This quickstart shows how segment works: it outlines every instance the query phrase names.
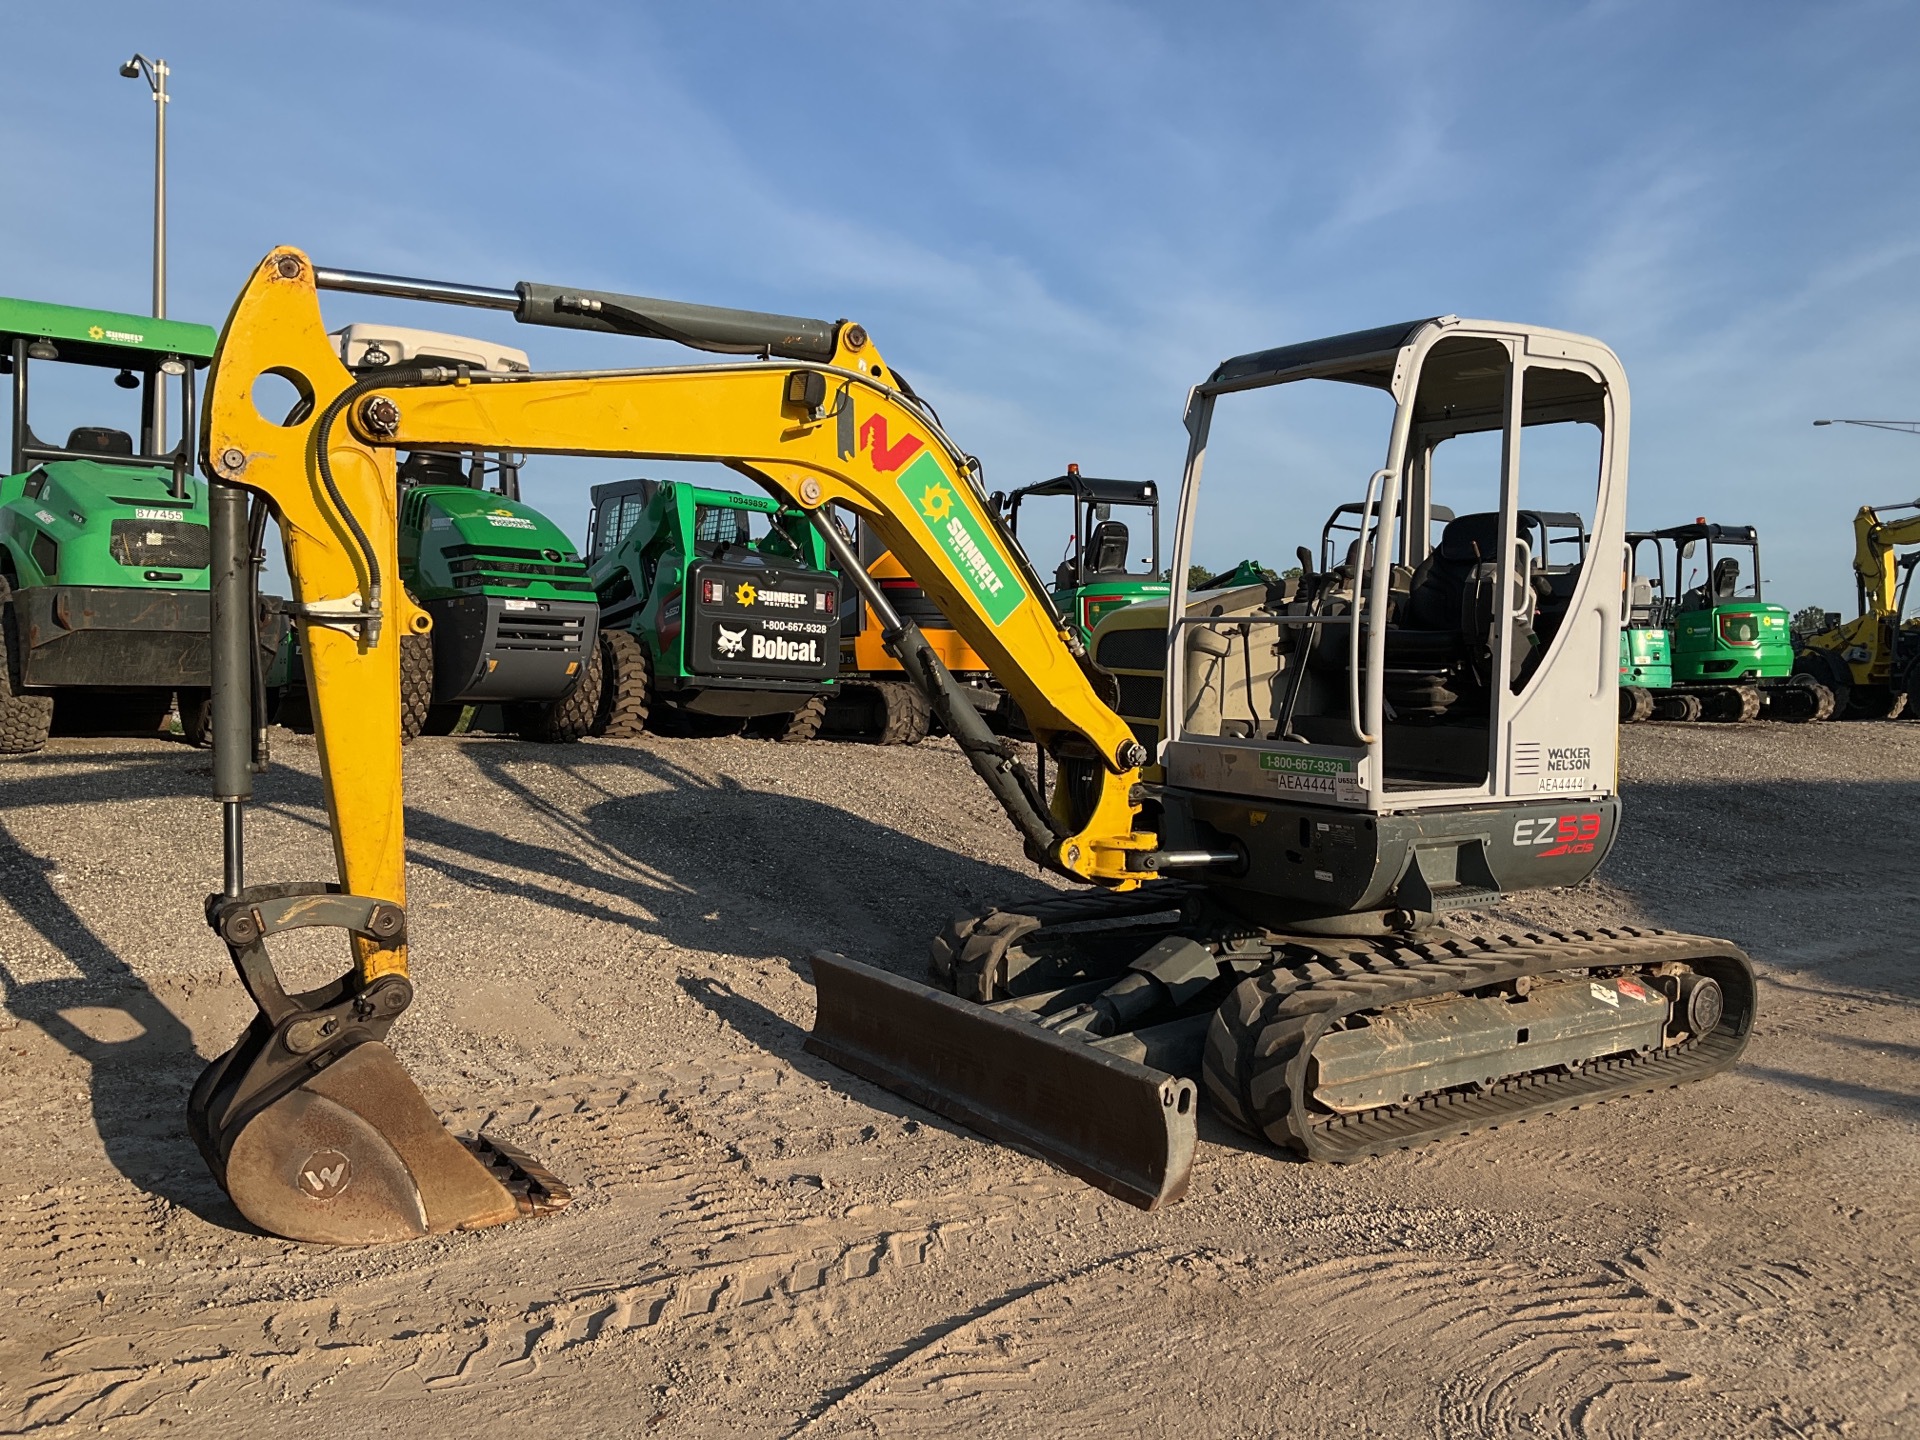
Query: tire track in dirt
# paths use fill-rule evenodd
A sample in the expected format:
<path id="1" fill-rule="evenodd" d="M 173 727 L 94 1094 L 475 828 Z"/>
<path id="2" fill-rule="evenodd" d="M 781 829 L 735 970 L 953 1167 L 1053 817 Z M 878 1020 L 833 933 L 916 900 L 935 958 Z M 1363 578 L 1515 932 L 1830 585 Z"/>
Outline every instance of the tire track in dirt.
<path id="1" fill-rule="evenodd" d="M 846 1290 L 916 1271 L 1022 1204 L 1036 1189 L 1015 1184 L 942 1199 L 937 1220 L 918 1217 L 912 1204 L 833 1207 L 828 1191 L 761 1178 L 740 1152 L 783 1130 L 782 1064 L 758 1057 L 705 1072 L 557 1083 L 446 1117 L 457 1131 L 487 1126 L 542 1155 L 575 1186 L 576 1203 L 554 1219 L 417 1243 L 442 1252 L 426 1267 L 410 1246 L 391 1252 L 306 1250 L 262 1237 L 241 1239 L 239 1248 L 272 1250 L 278 1264 L 242 1263 L 208 1307 L 181 1315 L 158 1286 L 125 1300 L 153 1312 L 142 1340 L 93 1343 L 52 1318 L 37 1378 L 15 1388 L 0 1433 L 20 1433 L 226 1406 L 260 1394 L 289 1401 L 324 1397 L 328 1385 L 350 1381 L 354 1392 L 395 1398 L 508 1383 L 540 1375 L 551 1362 L 663 1327 L 726 1324 L 733 1342 L 790 1352 L 827 1336 Z M 150 1245 L 164 1204 L 131 1191 L 102 1198 L 63 1193 L 7 1215 L 0 1240 L 33 1256 L 32 1271 L 71 1288 L 127 1278 L 127 1249 Z M 724 1144 L 708 1132 L 702 1108 L 713 1103 L 732 1128 L 748 1110 L 756 1118 Z M 18 1287 L 3 1299 L 16 1317 L 36 1299 Z M 533 1278 L 555 1272 L 583 1281 L 558 1290 Z M 788 1138 L 836 1144 L 832 1125 Z"/>
<path id="2" fill-rule="evenodd" d="M 814 1440 L 848 1436 L 961 1433 L 1098 1437 L 1163 1435 L 1470 1434 L 1480 1436 L 1640 1437 L 1650 1433 L 1785 1434 L 1781 1395 L 1727 1393 L 1668 1358 L 1670 1343 L 1699 1324 L 1670 1301 L 1616 1272 L 1568 1273 L 1550 1265 L 1392 1253 L 1360 1255 L 1287 1272 L 1270 1262 L 1211 1251 L 1166 1249 L 1125 1255 L 1023 1290 L 932 1332 L 823 1406 L 792 1435 Z"/>

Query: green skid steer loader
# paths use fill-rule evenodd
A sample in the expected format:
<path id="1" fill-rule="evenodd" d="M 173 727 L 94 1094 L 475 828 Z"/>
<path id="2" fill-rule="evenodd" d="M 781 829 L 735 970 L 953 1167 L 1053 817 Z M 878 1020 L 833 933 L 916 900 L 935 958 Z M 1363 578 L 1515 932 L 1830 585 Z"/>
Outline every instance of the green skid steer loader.
<path id="1" fill-rule="evenodd" d="M 594 734 L 630 739 L 648 731 L 689 737 L 750 733 L 779 741 L 807 741 L 819 732 L 840 660 L 839 581 L 828 566 L 824 542 L 802 514 L 769 498 L 699 487 L 683 482 L 640 478 L 594 487 L 589 525 L 588 570 L 601 602 L 601 700 Z"/>

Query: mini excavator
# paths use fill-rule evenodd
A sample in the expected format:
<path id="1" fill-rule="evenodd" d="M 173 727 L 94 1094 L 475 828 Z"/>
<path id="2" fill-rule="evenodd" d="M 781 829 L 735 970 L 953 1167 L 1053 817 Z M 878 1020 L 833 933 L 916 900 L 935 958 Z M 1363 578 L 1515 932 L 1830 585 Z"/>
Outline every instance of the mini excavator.
<path id="1" fill-rule="evenodd" d="M 259 1012 L 237 1045 L 208 1068 L 189 1101 L 192 1135 L 240 1210 L 264 1230 L 302 1241 L 369 1244 L 547 1214 L 567 1203 L 565 1184 L 509 1145 L 448 1133 L 383 1041 L 408 1002 L 397 642 L 432 625 L 396 583 L 395 452 L 491 450 L 720 461 L 805 513 L 886 630 L 893 651 L 1021 834 L 1030 859 L 1086 889 L 956 922 L 932 944 L 932 985 L 836 955 L 816 954 L 815 1053 L 986 1134 L 1030 1149 L 1128 1202 L 1151 1209 L 1186 1190 L 1200 1089 L 1231 1124 L 1312 1158 L 1344 1160 L 1714 1073 L 1742 1051 L 1756 1000 L 1749 961 L 1724 941 L 1626 928 L 1471 937 L 1441 923 L 1515 889 L 1576 884 L 1594 871 L 1617 834 L 1615 654 L 1625 499 L 1627 384 L 1613 353 L 1582 336 L 1445 316 L 1225 361 L 1193 394 L 1166 629 L 1150 641 L 1165 676 L 1159 782 L 1142 780 L 1149 753 L 1116 709 L 1116 692 L 990 505 L 978 468 L 858 326 L 523 282 L 510 291 L 326 269 L 284 247 L 257 266 L 228 319 L 213 366 L 201 455 L 213 492 L 216 796 L 224 805 L 225 884 L 207 910 Z M 1357 553 L 1339 573 L 1233 591 L 1232 607 L 1185 594 L 1195 500 L 1214 406 L 1239 392 L 1312 377 L 1375 387 L 1395 406 L 1385 464 L 1366 485 Z M 247 660 L 255 579 L 249 503 L 278 519 L 301 628 L 338 881 L 249 887 L 242 818 L 255 762 Z M 320 289 L 498 309 L 529 323 L 665 339 L 732 360 L 619 371 L 500 374 L 429 365 L 355 377 L 328 344 Z M 1523 426 L 1586 423 L 1603 435 L 1592 553 L 1608 558 L 1558 589 L 1553 615 L 1537 600 L 1514 481 Z M 1016 699 L 1038 745 L 1038 774 L 989 730 L 925 641 L 859 565 L 834 506 L 871 526 Z M 1432 545 L 1431 452 L 1449 436 L 1489 431 L 1505 438 L 1499 509 L 1451 520 Z M 309 926 L 347 931 L 352 968 L 320 990 L 287 994 L 266 947 L 272 935 Z M 255 383 L 268 374 L 290 381 L 301 401 L 283 420 L 255 409 Z"/>
<path id="2" fill-rule="evenodd" d="M 1860 614 L 1853 620 L 1807 638 L 1795 658 L 1795 672 L 1825 684 L 1836 696 L 1835 712 L 1859 718 L 1895 718 L 1920 712 L 1920 635 L 1903 619 L 1920 549 L 1907 548 L 1920 544 L 1920 501 L 1861 507 L 1854 520 L 1855 550 L 1853 563 Z"/>

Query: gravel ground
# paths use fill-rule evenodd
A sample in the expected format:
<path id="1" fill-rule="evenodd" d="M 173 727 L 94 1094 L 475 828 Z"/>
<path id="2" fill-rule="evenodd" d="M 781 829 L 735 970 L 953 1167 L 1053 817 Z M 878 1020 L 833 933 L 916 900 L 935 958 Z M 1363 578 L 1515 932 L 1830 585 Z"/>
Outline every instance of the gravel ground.
<path id="1" fill-rule="evenodd" d="M 165 741 L 70 739 L 0 769 L 0 1430 L 251 1436 L 272 1415 L 372 1435 L 526 1432 L 679 1436 L 1120 1435 L 1899 1435 L 1920 1428 L 1915 1301 L 1920 1038 L 1910 944 L 1920 887 L 1903 869 L 1920 793 L 1920 724 L 1645 726 L 1626 731 L 1624 837 L 1595 884 L 1514 902 L 1521 915 L 1562 924 L 1633 921 L 1726 935 L 1750 949 L 1762 973 L 1761 1018 L 1743 1063 L 1717 1079 L 1342 1169 L 1288 1163 L 1204 1118 L 1195 1183 L 1185 1204 L 1145 1216 L 805 1056 L 812 1006 L 804 955 L 823 946 L 919 974 L 928 937 L 949 917 L 1044 886 L 952 747 L 779 746 L 732 739 L 538 747 L 490 738 L 423 741 L 408 750 L 415 1005 L 395 1033 L 396 1050 L 456 1128 L 483 1124 L 536 1153 L 576 1187 L 577 1203 L 555 1219 L 369 1252 L 305 1249 L 250 1232 L 208 1177 L 180 1125 L 185 1090 L 243 1026 L 250 1008 L 199 912 L 219 866 L 205 755 Z M 319 878 L 330 870 L 311 741 L 283 733 L 250 822 L 253 880 Z M 299 980 L 331 974 L 340 957 L 320 949 L 288 954 Z"/>

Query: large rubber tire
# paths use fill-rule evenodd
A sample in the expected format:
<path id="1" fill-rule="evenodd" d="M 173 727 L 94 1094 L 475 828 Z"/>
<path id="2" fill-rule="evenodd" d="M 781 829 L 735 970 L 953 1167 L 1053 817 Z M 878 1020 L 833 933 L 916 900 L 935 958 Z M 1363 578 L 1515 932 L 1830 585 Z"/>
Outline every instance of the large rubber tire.
<path id="1" fill-rule="evenodd" d="M 588 733 L 610 739 L 636 739 L 647 732 L 652 701 L 649 657 L 644 643 L 628 630 L 602 629 L 598 645 L 602 684 L 596 702 L 595 717 Z"/>
<path id="2" fill-rule="evenodd" d="M 1620 723 L 1625 724 L 1643 723 L 1652 717 L 1654 710 L 1654 697 L 1647 688 L 1639 686 L 1621 686 L 1619 693 Z"/>
<path id="3" fill-rule="evenodd" d="M 746 732 L 755 738 L 771 740 L 781 743 L 801 743 L 813 740 L 818 734 L 825 717 L 827 700 L 825 695 L 811 697 L 801 708 L 791 713 L 757 717 L 747 723 Z"/>
<path id="4" fill-rule="evenodd" d="M 1758 718 L 1763 704 L 1761 692 L 1757 686 L 1740 685 L 1719 687 L 1704 702 L 1704 714 L 1706 719 L 1720 723 L 1748 723 Z"/>
<path id="5" fill-rule="evenodd" d="M 1699 696 L 1686 694 L 1667 694 L 1656 698 L 1653 718 L 1664 722 L 1694 722 L 1700 720 L 1703 712 L 1703 706 Z"/>
<path id="6" fill-rule="evenodd" d="M 212 744 L 212 702 L 210 688 L 180 689 L 176 694 L 178 712 L 184 741 L 195 748 L 209 748 Z"/>
<path id="7" fill-rule="evenodd" d="M 928 701 L 916 687 L 907 682 L 877 682 L 873 687 L 880 697 L 880 727 L 877 739 L 883 745 L 917 745 L 930 734 L 932 726 L 932 712 Z"/>
<path id="8" fill-rule="evenodd" d="M 401 637 L 401 738 L 404 745 L 423 733 L 432 700 L 434 677 L 432 640 L 430 635 L 407 634 Z"/>
<path id="9" fill-rule="evenodd" d="M 503 707 L 508 729 L 523 739 L 539 743 L 573 743 L 593 733 L 600 706 L 604 669 L 600 648 L 596 647 L 574 684 L 565 694 L 553 701 L 513 703 Z"/>
<path id="10" fill-rule="evenodd" d="M 1839 710 L 1840 718 L 1851 720 L 1878 721 L 1899 719 L 1906 707 L 1907 693 L 1878 685 L 1848 687 L 1844 709 Z"/>
<path id="11" fill-rule="evenodd" d="M 16 632 L 14 607 L 10 602 L 10 587 L 0 580 L 0 754 L 22 754 L 35 752 L 43 748 L 49 736 L 53 716 L 54 702 L 52 696 L 27 694 L 21 681 L 21 670 L 12 640 Z"/>

